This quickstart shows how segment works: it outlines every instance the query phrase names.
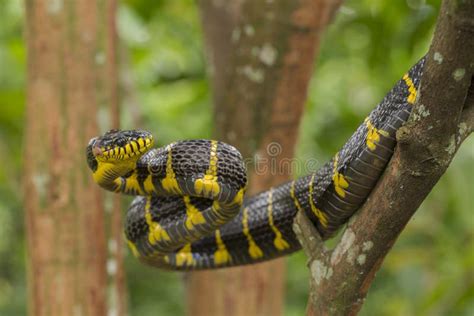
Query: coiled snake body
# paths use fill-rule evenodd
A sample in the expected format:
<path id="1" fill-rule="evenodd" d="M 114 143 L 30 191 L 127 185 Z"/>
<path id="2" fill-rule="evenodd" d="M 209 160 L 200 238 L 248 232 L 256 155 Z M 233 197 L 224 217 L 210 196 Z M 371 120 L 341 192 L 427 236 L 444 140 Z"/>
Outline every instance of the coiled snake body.
<path id="1" fill-rule="evenodd" d="M 94 180 L 105 189 L 123 193 L 137 195 L 128 210 L 125 226 L 125 236 L 134 255 L 147 264 L 162 268 L 181 270 L 216 268 L 254 263 L 278 257 L 299 250 L 300 246 L 292 229 L 292 223 L 297 211 L 304 211 L 315 226 L 323 239 L 329 238 L 362 205 L 381 175 L 392 155 L 396 142 L 395 135 L 397 130 L 408 118 L 416 98 L 424 62 L 423 58 L 404 75 L 358 128 L 341 150 L 317 172 L 273 188 L 249 198 L 243 198 L 247 182 L 245 168 L 240 154 L 234 147 L 218 141 L 206 140 L 179 141 L 162 148 L 152 149 L 153 141 L 151 134 L 145 131 L 110 131 L 102 136 L 91 139 L 87 148 L 87 162 L 93 173 Z"/>

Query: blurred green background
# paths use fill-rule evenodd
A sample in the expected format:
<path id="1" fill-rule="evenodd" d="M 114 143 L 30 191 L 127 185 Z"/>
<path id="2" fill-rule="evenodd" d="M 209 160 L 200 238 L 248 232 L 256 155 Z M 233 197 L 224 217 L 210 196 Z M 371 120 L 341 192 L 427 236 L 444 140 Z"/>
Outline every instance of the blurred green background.
<path id="1" fill-rule="evenodd" d="M 297 156 L 302 159 L 315 158 L 323 162 L 334 154 L 398 78 L 427 51 L 439 7 L 440 1 L 408 0 L 404 1 L 348 0 L 343 6 L 324 37 L 309 92 L 309 97 L 301 128 Z M 212 128 L 211 92 L 206 67 L 199 14 L 195 2 L 190 0 L 127 0 L 120 3 L 118 21 L 121 40 L 122 83 L 124 96 L 122 122 L 123 128 L 133 128 L 138 123 L 158 136 L 159 146 L 178 139 L 210 137 Z M 474 315 L 474 139 L 472 136 L 462 147 L 448 171 L 410 222 L 384 263 L 369 293 L 360 315 Z M 25 46 L 23 38 L 23 10 L 21 1 L 0 1 L 0 152 L 2 159 L 0 166 L 0 315 L 24 315 L 26 311 L 25 243 L 20 183 L 22 163 L 21 159 L 25 94 Z M 175 315 L 184 313 L 184 291 L 181 274 L 156 270 L 141 265 L 128 254 L 126 260 L 130 315 Z M 288 257 L 287 292 L 284 315 L 302 315 L 306 304 L 308 276 L 303 253 Z"/>

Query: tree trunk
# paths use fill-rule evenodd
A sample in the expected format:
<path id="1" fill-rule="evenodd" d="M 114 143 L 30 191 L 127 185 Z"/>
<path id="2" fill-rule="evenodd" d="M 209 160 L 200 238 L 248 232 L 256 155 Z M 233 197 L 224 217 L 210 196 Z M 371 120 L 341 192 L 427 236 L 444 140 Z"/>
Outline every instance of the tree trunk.
<path id="1" fill-rule="evenodd" d="M 26 29 L 28 53 L 28 80 L 24 162 L 24 185 L 28 254 L 29 309 L 31 315 L 106 315 L 106 248 L 102 196 L 99 189 L 93 183 L 85 163 L 84 148 L 89 138 L 97 134 L 98 105 L 107 85 L 100 76 L 106 55 L 101 49 L 100 26 L 97 22 L 105 19 L 100 8 L 100 1 L 52 1 L 30 0 L 25 2 L 26 10 Z"/>
<path id="2" fill-rule="evenodd" d="M 124 261 L 123 225 L 121 208 L 122 196 L 111 193 L 105 193 L 112 199 L 109 222 L 110 226 L 110 230 L 108 236 L 108 261 L 107 270 L 109 278 L 109 300 L 108 304 L 110 313 L 117 316 L 125 316 L 127 313 L 127 300 L 126 281 Z M 110 111 L 110 123 L 112 129 L 120 129 L 120 107 L 119 84 L 118 38 L 116 20 L 117 4 L 117 0 L 106 0 L 104 8 L 103 15 L 105 17 L 104 32 L 106 62 L 102 80 L 105 84 L 105 89 L 106 98 Z"/>
<path id="3" fill-rule="evenodd" d="M 250 187 L 247 194 L 251 195 L 289 179 L 289 170 L 279 162 L 293 157 L 301 115 L 306 98 L 306 92 L 321 34 L 340 1 L 313 0 L 260 2 L 250 1 L 229 3 L 203 0 L 201 5 L 205 36 L 213 81 L 216 126 L 214 136 L 236 146 L 246 158 L 254 161 L 249 166 Z M 279 315 L 283 313 L 285 269 L 285 262 L 280 260 L 244 267 L 213 271 L 207 271 L 190 273 L 187 281 L 188 315 Z"/>

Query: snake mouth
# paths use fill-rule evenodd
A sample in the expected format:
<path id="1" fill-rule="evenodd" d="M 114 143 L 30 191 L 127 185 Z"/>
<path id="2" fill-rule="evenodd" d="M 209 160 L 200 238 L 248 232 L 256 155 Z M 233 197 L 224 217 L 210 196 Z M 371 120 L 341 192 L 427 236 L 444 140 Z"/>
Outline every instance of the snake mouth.
<path id="1" fill-rule="evenodd" d="M 149 132 L 142 130 L 110 130 L 102 136 L 91 139 L 88 146 L 89 153 L 98 161 L 106 162 L 121 161 L 133 158 L 137 158 L 150 149 L 153 145 L 153 136 Z"/>

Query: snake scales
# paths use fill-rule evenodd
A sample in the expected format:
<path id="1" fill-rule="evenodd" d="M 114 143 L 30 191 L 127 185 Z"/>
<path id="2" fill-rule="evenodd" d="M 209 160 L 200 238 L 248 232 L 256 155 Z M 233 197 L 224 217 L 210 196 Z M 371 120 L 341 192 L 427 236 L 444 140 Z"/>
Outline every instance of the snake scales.
<path id="1" fill-rule="evenodd" d="M 317 172 L 278 186 L 249 198 L 243 198 L 247 182 L 245 169 L 240 153 L 232 146 L 218 141 L 208 140 L 195 140 L 179 141 L 162 148 L 152 149 L 153 139 L 150 133 L 138 130 L 128 131 L 111 130 L 102 136 L 91 139 L 86 149 L 87 161 L 96 182 L 107 190 L 137 195 L 128 210 L 125 226 L 125 235 L 133 254 L 146 264 L 162 268 L 181 270 L 217 268 L 253 263 L 278 257 L 299 250 L 300 246 L 292 229 L 292 222 L 298 210 L 304 211 L 315 226 L 323 239 L 329 238 L 362 205 L 381 175 L 392 155 L 396 142 L 395 135 L 397 130 L 408 118 L 416 98 L 424 62 L 422 58 L 396 84 L 359 127 L 338 153 Z"/>

